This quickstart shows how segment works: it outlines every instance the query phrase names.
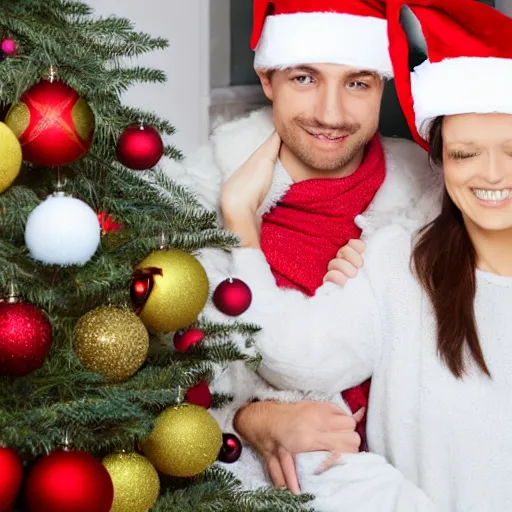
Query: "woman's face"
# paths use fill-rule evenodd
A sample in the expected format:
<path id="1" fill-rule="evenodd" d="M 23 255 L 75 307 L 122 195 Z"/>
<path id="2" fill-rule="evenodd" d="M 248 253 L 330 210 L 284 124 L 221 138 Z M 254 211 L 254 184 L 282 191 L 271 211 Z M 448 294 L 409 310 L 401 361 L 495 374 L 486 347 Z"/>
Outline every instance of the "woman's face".
<path id="1" fill-rule="evenodd" d="M 442 130 L 443 144 L 443 164 L 446 189 L 451 198 L 462 213 L 466 224 L 485 230 L 502 230 L 512 228 L 512 115 L 504 114 L 464 114 L 444 117 Z"/>

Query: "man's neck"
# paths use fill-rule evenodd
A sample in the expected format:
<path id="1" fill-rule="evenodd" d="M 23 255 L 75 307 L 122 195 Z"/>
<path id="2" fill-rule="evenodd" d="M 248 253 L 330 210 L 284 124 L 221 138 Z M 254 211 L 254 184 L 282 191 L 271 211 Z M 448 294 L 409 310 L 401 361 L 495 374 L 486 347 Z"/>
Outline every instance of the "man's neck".
<path id="1" fill-rule="evenodd" d="M 485 231 L 474 225 L 469 220 L 466 224 L 469 234 L 476 251 L 477 267 L 484 271 L 499 275 L 512 277 L 512 229 L 496 231 Z"/>
<path id="2" fill-rule="evenodd" d="M 314 179 L 320 179 L 324 178 L 331 179 L 346 177 L 354 173 L 360 166 L 364 158 L 365 148 L 361 149 L 355 157 L 347 164 L 337 169 L 331 170 L 320 170 L 309 166 L 300 160 L 283 144 L 279 157 L 284 168 L 294 183 Z"/>

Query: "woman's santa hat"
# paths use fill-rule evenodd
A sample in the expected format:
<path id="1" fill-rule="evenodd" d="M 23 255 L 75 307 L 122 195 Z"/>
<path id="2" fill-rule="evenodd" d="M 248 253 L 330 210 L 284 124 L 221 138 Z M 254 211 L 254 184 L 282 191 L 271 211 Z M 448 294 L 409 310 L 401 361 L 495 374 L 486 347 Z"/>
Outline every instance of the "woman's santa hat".
<path id="1" fill-rule="evenodd" d="M 428 148 L 427 138 L 430 121 L 438 116 L 471 113 L 512 113 L 512 47 L 507 37 L 512 31 L 512 20 L 491 7 L 473 0 L 388 0 L 388 25 L 390 50 L 398 96 L 413 135 L 423 147 Z M 423 51 L 427 60 L 410 71 L 409 60 L 411 45 L 419 37 L 423 42 Z M 414 20 L 416 27 L 401 25 L 404 15 Z"/>
<path id="2" fill-rule="evenodd" d="M 387 22 L 385 16 L 385 6 L 383 0 L 254 0 L 254 25 L 251 46 L 255 53 L 254 65 L 257 70 L 280 69 L 301 65 L 318 63 L 339 64 L 349 65 L 361 69 L 376 71 L 384 76 L 392 76 L 392 67 L 388 51 Z"/>

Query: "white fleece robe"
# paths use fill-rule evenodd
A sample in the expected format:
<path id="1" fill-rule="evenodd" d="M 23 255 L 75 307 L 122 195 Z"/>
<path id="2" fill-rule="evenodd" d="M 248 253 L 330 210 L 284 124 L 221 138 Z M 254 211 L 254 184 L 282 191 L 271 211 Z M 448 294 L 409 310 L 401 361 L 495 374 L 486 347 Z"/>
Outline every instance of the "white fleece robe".
<path id="1" fill-rule="evenodd" d="M 382 226 L 392 223 L 398 223 L 410 229 L 432 218 L 438 210 L 439 193 L 442 188 L 439 172 L 430 168 L 426 153 L 414 143 L 402 139 L 382 138 L 386 161 L 386 178 L 370 207 L 357 221 L 363 231 L 363 237 Z M 195 192 L 202 205 L 217 212 L 221 225 L 222 221 L 219 206 L 220 188 L 225 180 L 245 162 L 248 158 L 271 134 L 274 128 L 270 109 L 266 108 L 219 127 L 212 137 L 209 145 L 183 164 L 171 164 L 166 170 L 169 177 Z M 233 402 L 220 410 L 211 411 L 224 432 L 233 432 L 233 418 L 238 408 L 255 398 L 294 402 L 305 399 L 332 401 L 344 407 L 339 391 L 315 390 L 315 392 L 291 387 L 278 389 L 259 374 L 249 369 L 242 363 L 235 363 L 220 369 L 212 390 L 234 396 Z M 303 491 L 312 492 L 318 496 L 313 506 L 320 512 L 333 512 L 340 509 L 329 498 L 334 472 L 318 476 L 313 475 L 325 454 L 301 455 L 297 460 Z M 243 482 L 246 488 L 257 488 L 270 483 L 259 458 L 247 445 L 239 462 L 225 466 L 234 472 Z M 231 254 L 219 250 L 207 249 L 201 252 L 200 259 L 207 271 L 212 292 L 220 282 L 229 277 L 239 277 L 239 271 L 233 269 Z M 258 214 L 263 215 L 285 194 L 292 182 L 282 165 L 277 163 L 272 186 Z M 409 484 L 381 458 L 377 465 L 385 468 L 376 481 L 379 486 L 399 475 L 400 484 L 408 488 Z M 203 319 L 228 323 L 235 321 L 217 311 L 210 301 L 202 315 Z M 375 465 L 375 456 L 360 454 L 353 464 L 360 468 Z M 285 307 L 288 296 L 285 290 L 276 289 L 275 301 L 292 315 L 292 309 Z M 346 469 L 336 480 L 342 478 L 359 480 L 361 474 Z M 378 497 L 374 504 L 369 504 L 367 508 L 353 509 L 364 511 L 383 510 Z M 258 271 L 249 264 L 245 271 L 257 279 Z M 241 349 L 250 352 L 245 346 L 243 338 L 234 339 Z M 314 314 L 307 306 L 304 315 Z M 268 320 L 280 321 L 272 314 Z M 408 508 L 406 512 L 413 512 L 416 508 Z"/>
<path id="2" fill-rule="evenodd" d="M 291 290 L 280 291 L 260 250 L 236 249 L 235 272 L 251 286 L 254 296 L 253 304 L 241 319 L 259 323 L 264 328 L 257 338 L 257 348 L 263 358 L 260 374 L 277 388 L 333 393 L 353 386 L 372 376 L 367 428 L 369 448 L 374 453 L 351 456 L 346 466 L 333 468 L 330 479 L 330 510 L 406 511 L 423 509 L 425 505 L 420 488 L 433 502 L 436 510 L 444 512 L 495 512 L 512 510 L 512 407 L 512 350 L 511 335 L 512 279 L 478 271 L 475 312 L 482 349 L 492 377 L 488 378 L 471 363 L 465 379 L 457 380 L 438 356 L 436 346 L 436 325 L 430 302 L 409 268 L 413 236 L 401 226 L 388 226 L 370 237 L 365 254 L 365 266 L 359 276 L 341 289 L 330 283 L 323 285 L 312 299 Z M 387 468 L 375 462 L 363 471 L 357 465 L 380 454 L 391 464 Z M 356 484 L 343 478 L 344 471 L 353 479 L 362 478 Z M 358 506 L 357 502 L 370 504 L 380 499 L 380 506 Z M 280 306 L 283 293 L 288 296 L 285 307 Z M 310 476 L 306 476 L 307 487 L 314 486 Z M 389 478 L 385 485 L 382 479 L 386 473 Z"/>

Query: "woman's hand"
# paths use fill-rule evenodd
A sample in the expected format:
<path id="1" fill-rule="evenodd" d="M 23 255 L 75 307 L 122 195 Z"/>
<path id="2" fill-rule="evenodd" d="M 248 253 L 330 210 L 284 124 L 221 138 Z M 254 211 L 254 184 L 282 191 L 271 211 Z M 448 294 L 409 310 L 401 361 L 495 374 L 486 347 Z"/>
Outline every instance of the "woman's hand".
<path id="1" fill-rule="evenodd" d="M 356 277 L 359 271 L 363 266 L 364 263 L 362 255 L 365 249 L 365 243 L 358 239 L 352 239 L 343 247 L 339 250 L 335 259 L 331 260 L 328 266 L 328 271 L 324 278 L 324 282 L 332 282 L 340 286 L 345 285 L 348 280 Z"/>
<path id="2" fill-rule="evenodd" d="M 247 247 L 259 247 L 260 226 L 257 217 L 257 211 L 264 200 L 271 186 L 276 162 L 278 158 L 281 146 L 281 139 L 275 131 L 228 180 L 223 184 L 220 201 L 225 227 L 241 238 L 241 245 Z"/>
<path id="3" fill-rule="evenodd" d="M 294 456 L 300 453 L 319 451 L 329 452 L 329 456 L 318 471 L 323 471 L 336 464 L 343 453 L 358 453 L 361 438 L 354 429 L 365 413 L 362 409 L 350 417 L 341 408 L 333 404 L 324 402 L 304 401 L 296 403 L 280 403 L 263 401 L 249 404 L 238 411 L 235 421 L 235 429 L 265 460 L 273 485 L 278 488 L 287 488 L 295 494 L 301 493 L 295 466 Z"/>

